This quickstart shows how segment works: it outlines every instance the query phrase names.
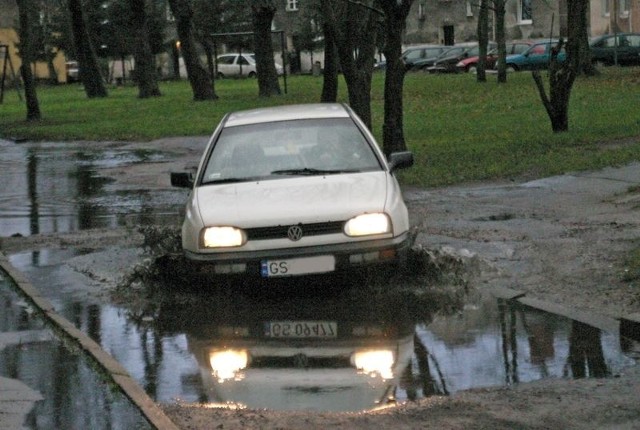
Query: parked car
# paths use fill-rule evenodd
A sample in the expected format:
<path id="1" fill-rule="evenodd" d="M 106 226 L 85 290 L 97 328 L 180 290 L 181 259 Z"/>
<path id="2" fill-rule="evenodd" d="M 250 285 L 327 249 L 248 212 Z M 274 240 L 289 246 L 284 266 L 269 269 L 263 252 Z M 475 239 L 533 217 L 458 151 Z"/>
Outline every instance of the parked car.
<path id="1" fill-rule="evenodd" d="M 640 65 L 640 33 L 619 33 L 600 36 L 593 39 L 590 44 L 592 63 L 609 66 L 612 65 Z"/>
<path id="2" fill-rule="evenodd" d="M 255 78 L 257 74 L 256 67 L 255 54 L 251 53 L 245 53 L 241 54 L 237 53 L 230 53 L 217 56 L 216 63 L 217 77 L 221 78 L 233 76 L 243 76 Z M 277 74 L 282 75 L 284 70 L 280 64 L 275 63 Z"/>
<path id="3" fill-rule="evenodd" d="M 66 63 L 65 61 L 66 75 L 66 82 L 69 83 L 74 82 L 78 82 L 80 78 L 79 75 L 79 66 L 77 61 L 67 61 Z"/>
<path id="4" fill-rule="evenodd" d="M 551 58 L 551 51 L 557 46 L 558 41 L 550 40 L 539 42 L 534 43 L 531 47 L 521 54 L 508 55 L 505 60 L 507 70 L 514 71 L 539 70 L 548 69 Z M 564 61 L 566 57 L 565 47 L 563 46 L 561 51 L 558 53 L 557 60 L 560 62 Z"/>
<path id="5" fill-rule="evenodd" d="M 188 259 L 207 266 L 216 274 L 240 273 L 268 278 L 331 272 L 361 266 L 402 262 L 410 245 L 408 213 L 394 171 L 413 165 L 413 155 L 409 152 L 392 153 L 387 160 L 366 127 L 353 111 L 345 104 L 310 104 L 263 108 L 226 114 L 208 142 L 195 178 L 184 172 L 170 174 L 172 185 L 191 188 L 182 229 L 182 246 Z"/>
<path id="6" fill-rule="evenodd" d="M 532 41 L 512 41 L 506 43 L 506 56 L 516 54 L 520 54 L 527 50 L 533 43 Z M 467 72 L 474 73 L 476 72 L 480 57 L 478 56 L 473 56 L 461 60 L 456 66 L 458 72 Z M 485 61 L 485 70 L 494 69 L 498 58 L 498 51 L 497 47 L 488 51 Z"/>
<path id="7" fill-rule="evenodd" d="M 430 66 L 426 67 L 426 71 L 433 73 L 454 73 L 458 72 L 457 65 L 459 62 L 467 58 L 479 56 L 479 44 L 476 42 L 469 42 L 456 45 L 436 58 Z M 489 42 L 488 47 L 489 51 L 497 46 L 495 42 Z"/>
<path id="8" fill-rule="evenodd" d="M 433 59 L 449 48 L 448 46 L 431 44 L 424 44 L 420 45 L 416 45 L 406 48 L 403 52 L 401 58 L 405 65 L 405 70 L 408 71 L 412 70 L 413 71 L 421 69 L 424 62 Z M 386 69 L 386 60 L 382 60 L 374 63 L 374 69 L 381 70 Z"/>

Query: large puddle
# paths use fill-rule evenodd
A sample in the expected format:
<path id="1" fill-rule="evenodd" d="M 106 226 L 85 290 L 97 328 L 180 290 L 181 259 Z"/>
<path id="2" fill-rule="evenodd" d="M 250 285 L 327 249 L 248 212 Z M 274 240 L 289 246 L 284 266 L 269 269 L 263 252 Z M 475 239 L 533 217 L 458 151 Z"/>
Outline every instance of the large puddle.
<path id="1" fill-rule="evenodd" d="M 91 280 L 69 268 L 66 262 L 84 253 L 79 249 L 44 249 L 10 255 L 10 260 L 54 305 L 57 311 L 100 344 L 124 366 L 152 398 L 160 402 L 186 401 L 217 405 L 288 410 L 358 411 L 478 387 L 501 386 L 547 378 L 573 378 L 615 376 L 626 366 L 634 365 L 634 344 L 613 333 L 514 303 L 487 297 L 475 297 L 453 315 L 440 316 L 437 299 L 400 285 L 391 285 L 389 294 L 352 280 L 329 278 L 313 283 L 308 279 L 271 289 L 213 289 L 207 292 L 159 296 L 153 309 L 136 312 L 132 308 L 105 304 L 84 293 Z M 177 213 L 183 202 L 175 196 L 112 192 L 94 172 L 100 165 L 139 162 L 163 154 L 125 153 L 114 151 L 76 152 L 71 145 L 21 145 L 3 145 L 9 156 L 0 162 L 3 180 L 11 185 L 0 189 L 0 224 L 2 235 L 62 232 L 135 223 L 154 223 L 153 213 Z M 10 365 L 22 354 L 20 348 L 0 351 L 0 368 L 3 373 L 23 372 L 21 378 L 52 384 L 60 375 L 31 366 Z M 18 327 L 24 312 L 3 312 L 4 327 Z M 75 385 L 88 376 L 78 365 L 63 368 Z M 52 356 L 54 346 L 32 348 L 30 361 Z M 15 309 L 14 298 L 3 298 L 6 308 Z M 75 363 L 74 357 L 62 356 L 55 361 Z M 69 402 L 74 402 L 75 396 L 62 396 Z"/>

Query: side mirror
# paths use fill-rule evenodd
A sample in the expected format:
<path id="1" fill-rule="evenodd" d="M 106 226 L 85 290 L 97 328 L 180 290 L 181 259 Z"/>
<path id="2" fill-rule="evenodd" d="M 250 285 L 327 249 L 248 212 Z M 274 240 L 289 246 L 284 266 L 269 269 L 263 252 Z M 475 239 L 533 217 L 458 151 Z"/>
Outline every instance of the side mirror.
<path id="1" fill-rule="evenodd" d="M 408 151 L 399 152 L 391 153 L 388 158 L 390 171 L 392 172 L 399 169 L 409 168 L 414 164 L 414 160 L 413 153 Z"/>
<path id="2" fill-rule="evenodd" d="M 171 186 L 175 187 L 184 188 L 192 188 L 194 184 L 194 181 L 192 173 L 184 172 L 171 172 L 170 175 L 171 182 Z"/>

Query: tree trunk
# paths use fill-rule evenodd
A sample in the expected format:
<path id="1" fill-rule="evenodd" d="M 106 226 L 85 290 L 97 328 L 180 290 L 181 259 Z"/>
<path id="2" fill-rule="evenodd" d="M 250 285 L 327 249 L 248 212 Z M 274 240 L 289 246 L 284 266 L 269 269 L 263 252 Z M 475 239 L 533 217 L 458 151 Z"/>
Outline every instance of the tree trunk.
<path id="1" fill-rule="evenodd" d="M 493 0 L 495 14 L 496 36 L 496 40 L 498 47 L 498 59 L 497 82 L 500 83 L 507 83 L 507 72 L 505 60 L 506 60 L 506 47 L 505 24 L 505 17 L 506 13 L 505 4 L 506 0 Z"/>
<path id="2" fill-rule="evenodd" d="M 337 100 L 338 88 L 338 58 L 335 37 L 332 27 L 325 22 L 323 25 L 325 48 L 323 79 L 323 84 L 321 98 L 321 102 L 325 103 L 336 102 Z"/>
<path id="3" fill-rule="evenodd" d="M 480 0 L 480 6 L 478 19 L 477 32 L 479 47 L 479 57 L 477 69 L 477 77 L 476 75 L 477 82 L 486 82 L 486 58 L 489 39 L 488 28 L 488 0 Z"/>
<path id="4" fill-rule="evenodd" d="M 383 150 L 387 156 L 393 152 L 406 150 L 403 129 L 403 86 L 405 70 L 405 65 L 401 58 L 402 50 L 402 33 L 405 27 L 405 21 L 410 9 L 413 0 L 406 0 L 396 3 L 383 0 L 378 3 L 384 12 L 385 28 L 385 45 L 383 49 L 387 64 L 385 74 L 384 107 L 383 142 Z"/>
<path id="5" fill-rule="evenodd" d="M 589 4 L 583 0 L 567 0 L 568 30 L 568 40 L 566 48 L 566 60 L 560 64 L 557 60 L 557 56 L 562 49 L 564 42 L 562 38 L 552 52 L 549 73 L 550 88 L 548 98 L 545 92 L 543 83 L 539 73 L 532 73 L 540 95 L 551 121 L 553 133 L 568 131 L 569 125 L 569 117 L 568 112 L 570 96 L 573 84 L 583 62 L 581 39 L 587 30 L 588 22 L 587 15 Z"/>
<path id="6" fill-rule="evenodd" d="M 326 23 L 331 26 L 336 37 L 336 44 L 341 67 L 347 86 L 349 98 L 349 104 L 370 130 L 371 128 L 371 111 L 370 102 L 371 82 L 375 57 L 377 14 L 361 4 L 340 2 L 332 2 L 328 0 L 322 0 L 323 15 Z M 340 17 L 339 21 L 336 16 Z"/>
<path id="7" fill-rule="evenodd" d="M 169 4 L 172 12 L 176 20 L 176 28 L 180 43 L 180 50 L 182 53 L 188 77 L 193 93 L 193 99 L 196 101 L 213 100 L 218 98 L 214 91 L 211 80 L 206 70 L 200 62 L 195 44 L 195 39 L 192 32 L 192 20 L 193 12 L 190 5 L 189 0 L 169 0 Z"/>
<path id="8" fill-rule="evenodd" d="M 133 33 L 134 41 L 135 75 L 136 81 L 138 88 L 138 97 L 143 99 L 153 97 L 160 96 L 161 94 L 158 84 L 158 80 L 157 73 L 155 69 L 155 58 L 151 50 L 151 46 L 149 40 L 148 21 L 146 9 L 145 0 L 132 0 L 129 2 L 131 10 L 131 28 Z"/>
<path id="9" fill-rule="evenodd" d="M 68 0 L 68 4 L 71 20 L 73 37 L 77 55 L 77 59 L 79 66 L 79 75 L 84 87 L 86 95 L 90 98 L 103 97 L 107 97 L 107 92 L 102 75 L 100 71 L 94 50 L 85 23 L 84 16 L 80 0 Z"/>
<path id="10" fill-rule="evenodd" d="M 27 113 L 26 121 L 36 121 L 41 119 L 41 114 L 38 101 L 35 83 L 30 65 L 34 56 L 32 35 L 31 30 L 31 24 L 29 18 L 29 10 L 33 7 L 28 0 L 17 0 L 19 16 L 21 52 L 21 63 L 20 70 L 25 89 L 25 93 Z"/>
<path id="11" fill-rule="evenodd" d="M 270 1 L 258 0 L 254 0 L 252 7 L 252 14 L 257 77 L 260 97 L 268 97 L 281 94 L 277 73 L 274 62 L 274 53 L 273 49 L 271 27 L 276 8 Z"/>

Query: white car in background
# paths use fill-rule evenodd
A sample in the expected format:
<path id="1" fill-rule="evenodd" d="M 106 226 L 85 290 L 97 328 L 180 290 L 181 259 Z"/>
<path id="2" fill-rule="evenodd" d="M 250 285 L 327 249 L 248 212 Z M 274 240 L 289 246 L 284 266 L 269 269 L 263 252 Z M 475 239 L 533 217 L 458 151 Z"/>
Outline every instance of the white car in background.
<path id="1" fill-rule="evenodd" d="M 251 53 L 228 53 L 216 57 L 217 71 L 217 77 L 221 78 L 234 76 L 257 77 L 255 54 Z M 283 75 L 283 67 L 279 64 L 275 63 L 276 71 L 278 75 Z"/>
<path id="2" fill-rule="evenodd" d="M 411 245 L 408 214 L 394 171 L 413 165 L 413 155 L 409 152 L 392 153 L 387 159 L 364 124 L 349 107 L 343 104 L 309 104 L 263 108 L 227 114 L 217 127 L 208 143 L 195 177 L 186 172 L 170 174 L 172 185 L 191 188 L 182 229 L 182 246 L 187 259 L 207 266 L 218 274 L 240 273 L 265 277 L 277 277 L 331 272 L 359 266 L 402 262 Z"/>

